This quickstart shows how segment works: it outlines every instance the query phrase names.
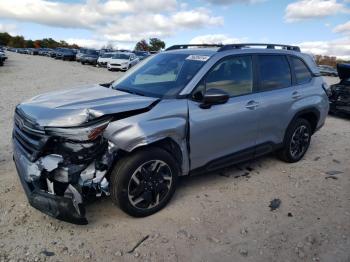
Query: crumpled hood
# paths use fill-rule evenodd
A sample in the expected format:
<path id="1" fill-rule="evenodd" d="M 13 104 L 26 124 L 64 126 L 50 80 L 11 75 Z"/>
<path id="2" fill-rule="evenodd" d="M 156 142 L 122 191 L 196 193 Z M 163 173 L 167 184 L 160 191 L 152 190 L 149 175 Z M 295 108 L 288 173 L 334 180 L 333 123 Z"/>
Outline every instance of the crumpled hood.
<path id="1" fill-rule="evenodd" d="M 339 77 L 341 80 L 348 79 L 350 78 L 350 64 L 337 64 L 337 69 Z"/>
<path id="2" fill-rule="evenodd" d="M 147 97 L 135 95 L 103 87 L 99 85 L 87 86 L 78 88 L 39 95 L 16 106 L 22 113 L 42 127 L 53 126 L 66 127 L 77 126 L 104 115 L 113 114 L 148 108 L 154 102 L 158 100 L 158 98 Z"/>

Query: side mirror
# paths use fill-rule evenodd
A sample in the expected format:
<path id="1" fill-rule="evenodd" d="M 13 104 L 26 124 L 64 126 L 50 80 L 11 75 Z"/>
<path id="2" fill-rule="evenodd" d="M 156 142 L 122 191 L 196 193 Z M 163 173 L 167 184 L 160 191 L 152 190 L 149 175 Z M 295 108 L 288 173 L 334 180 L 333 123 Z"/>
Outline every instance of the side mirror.
<path id="1" fill-rule="evenodd" d="M 214 89 L 208 89 L 205 93 L 203 97 L 202 102 L 200 105 L 201 108 L 206 109 L 210 108 L 212 105 L 223 104 L 227 102 L 229 98 L 229 94 L 222 90 L 212 88 Z"/>

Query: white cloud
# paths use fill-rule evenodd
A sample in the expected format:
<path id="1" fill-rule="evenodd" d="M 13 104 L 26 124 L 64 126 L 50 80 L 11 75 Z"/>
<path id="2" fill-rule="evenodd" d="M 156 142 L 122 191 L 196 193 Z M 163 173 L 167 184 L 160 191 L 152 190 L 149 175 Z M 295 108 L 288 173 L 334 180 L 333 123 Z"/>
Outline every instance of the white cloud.
<path id="1" fill-rule="evenodd" d="M 221 25 L 225 22 L 224 21 L 222 17 L 212 17 L 209 10 L 202 8 L 197 9 L 188 11 L 182 11 L 178 12 L 172 16 L 172 22 L 176 25 L 187 27 L 195 28 L 198 27 L 203 27 L 203 25 Z"/>
<path id="2" fill-rule="evenodd" d="M 350 21 L 347 22 L 343 24 L 341 24 L 335 27 L 333 31 L 337 33 L 343 33 L 347 34 L 350 33 Z"/>
<path id="3" fill-rule="evenodd" d="M 245 42 L 246 40 L 246 38 L 233 38 L 229 36 L 222 34 L 210 34 L 206 35 L 201 35 L 193 38 L 190 42 L 190 44 L 228 44 Z"/>
<path id="4" fill-rule="evenodd" d="M 22 21 L 27 21 L 45 25 L 57 27 L 87 29 L 92 33 L 94 39 L 101 39 L 105 41 L 124 42 L 128 43 L 137 41 L 143 38 L 170 36 L 181 30 L 192 29 L 205 28 L 209 26 L 220 26 L 225 22 L 221 16 L 213 16 L 210 10 L 203 8 L 190 9 L 187 5 L 180 4 L 175 0 L 88 0 L 82 3 L 63 3 L 58 1 L 38 0 L 12 0 L 10 1 L 2 1 L 0 5 L 0 17 Z M 87 41 L 85 45 L 89 45 L 92 43 Z M 91 40 L 93 44 L 97 40 Z"/>
<path id="5" fill-rule="evenodd" d="M 349 60 L 350 58 L 350 38 L 340 38 L 342 39 L 338 39 L 329 41 L 317 41 L 303 42 L 298 44 L 303 52 L 311 53 L 315 55 L 322 55 L 335 56 L 342 59 Z"/>
<path id="6" fill-rule="evenodd" d="M 240 3 L 247 4 L 253 4 L 266 1 L 267 0 L 203 0 L 205 1 L 215 5 L 228 5 Z"/>
<path id="7" fill-rule="evenodd" d="M 285 14 L 285 20 L 288 22 L 295 22 L 308 19 L 325 17 L 345 12 L 350 12 L 343 3 L 337 2 L 337 0 L 300 0 L 290 4 L 286 7 Z"/>
<path id="8" fill-rule="evenodd" d="M 17 30 L 17 26 L 14 24 L 0 24 L 0 32 L 7 32 L 11 34 L 16 34 Z"/>

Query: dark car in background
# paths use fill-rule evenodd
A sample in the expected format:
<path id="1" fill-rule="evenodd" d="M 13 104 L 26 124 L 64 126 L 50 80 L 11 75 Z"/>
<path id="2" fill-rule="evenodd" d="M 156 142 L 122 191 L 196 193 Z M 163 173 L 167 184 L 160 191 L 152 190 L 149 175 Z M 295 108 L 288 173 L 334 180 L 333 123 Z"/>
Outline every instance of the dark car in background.
<path id="1" fill-rule="evenodd" d="M 134 51 L 134 54 L 138 57 L 140 61 L 143 60 L 151 55 L 150 52 L 146 51 Z"/>
<path id="2" fill-rule="evenodd" d="M 350 64 L 338 64 L 337 66 L 337 70 L 340 80 L 340 82 L 331 86 L 330 89 L 329 95 L 330 107 L 330 112 L 333 113 L 345 113 L 349 115 L 350 115 Z"/>
<path id="3" fill-rule="evenodd" d="M 319 65 L 318 67 L 320 72 L 322 76 L 332 76 L 336 77 L 338 76 L 338 72 L 337 71 L 334 67 L 326 65 Z"/>
<path id="4" fill-rule="evenodd" d="M 65 48 L 61 48 L 56 52 L 56 55 L 55 59 L 60 59 L 66 61 L 64 60 L 74 61 L 76 58 L 76 53 L 73 49 Z"/>
<path id="5" fill-rule="evenodd" d="M 80 58 L 87 53 L 88 49 L 84 48 L 80 48 L 82 49 L 79 49 L 76 55 L 76 61 L 79 62 L 80 62 Z"/>
<path id="6" fill-rule="evenodd" d="M 53 49 L 47 48 L 40 48 L 38 51 L 38 55 L 44 56 L 48 56 L 49 52 L 52 51 L 53 51 Z"/>
<path id="7" fill-rule="evenodd" d="M 28 50 L 28 54 L 33 55 L 38 55 L 39 49 L 35 48 L 29 48 Z"/>
<path id="8" fill-rule="evenodd" d="M 0 66 L 3 66 L 4 62 L 7 58 L 7 57 L 4 51 L 0 48 Z"/>
<path id="9" fill-rule="evenodd" d="M 80 61 L 83 65 L 85 64 L 96 65 L 99 57 L 99 52 L 96 50 L 88 49 L 84 55 L 80 57 Z"/>

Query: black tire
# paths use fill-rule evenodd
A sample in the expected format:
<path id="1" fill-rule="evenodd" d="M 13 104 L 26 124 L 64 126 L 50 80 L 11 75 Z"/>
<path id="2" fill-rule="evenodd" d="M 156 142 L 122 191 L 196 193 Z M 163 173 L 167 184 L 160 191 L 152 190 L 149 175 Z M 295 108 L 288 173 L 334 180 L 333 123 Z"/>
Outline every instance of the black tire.
<path id="1" fill-rule="evenodd" d="M 168 152 L 160 148 L 150 147 L 135 152 L 125 157 L 118 161 L 111 174 L 111 195 L 113 202 L 119 206 L 123 211 L 132 216 L 137 217 L 143 217 L 151 215 L 159 211 L 169 202 L 175 191 L 178 177 L 180 171 L 178 163 L 175 160 Z M 157 172 L 149 169 L 153 167 L 152 163 L 157 165 Z M 137 175 L 138 183 L 132 178 Z M 169 181 L 169 173 L 171 177 Z M 148 172 L 141 172 L 145 170 Z"/>
<path id="2" fill-rule="evenodd" d="M 303 118 L 299 118 L 292 122 L 286 131 L 283 148 L 277 152 L 278 157 L 282 160 L 286 162 L 291 163 L 297 162 L 303 158 L 309 147 L 311 140 L 312 130 L 310 122 Z M 295 140 L 301 140 L 296 142 Z"/>
<path id="3" fill-rule="evenodd" d="M 82 65 L 85 65 L 85 62 L 81 62 Z"/>

